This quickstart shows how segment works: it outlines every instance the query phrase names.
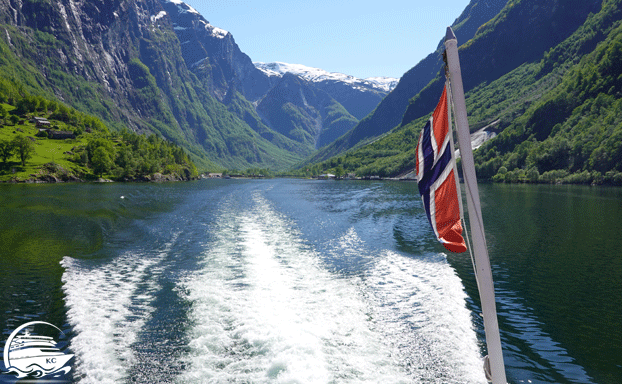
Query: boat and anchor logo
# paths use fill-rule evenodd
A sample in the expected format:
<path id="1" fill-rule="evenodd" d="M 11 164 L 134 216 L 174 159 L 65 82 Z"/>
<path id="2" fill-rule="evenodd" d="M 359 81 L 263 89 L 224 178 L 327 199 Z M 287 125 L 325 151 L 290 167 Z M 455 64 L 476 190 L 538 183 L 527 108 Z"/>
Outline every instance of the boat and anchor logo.
<path id="1" fill-rule="evenodd" d="M 47 328 L 51 327 L 64 335 L 62 331 L 54 325 L 40 321 L 34 321 L 22 325 L 12 332 L 6 342 L 3 355 L 5 368 L 7 371 L 1 372 L 7 374 L 17 374 L 17 378 L 23 378 L 28 376 L 38 378 L 54 375 L 67 374 L 71 369 L 67 364 L 74 355 L 65 353 L 59 349 L 53 337 L 36 335 L 31 333 L 35 326 L 39 328 Z"/>

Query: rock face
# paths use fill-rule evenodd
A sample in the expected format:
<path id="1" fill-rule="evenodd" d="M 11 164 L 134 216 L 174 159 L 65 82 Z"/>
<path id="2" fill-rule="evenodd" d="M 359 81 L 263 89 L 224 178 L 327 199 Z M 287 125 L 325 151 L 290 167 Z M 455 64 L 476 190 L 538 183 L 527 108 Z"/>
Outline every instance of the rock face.
<path id="1" fill-rule="evenodd" d="M 268 76 L 254 66 L 250 58 L 240 50 L 231 33 L 212 25 L 201 15 L 189 5 L 177 0 L 159 0 L 172 23 L 175 32 L 180 42 L 182 54 L 187 66 L 207 86 L 211 93 L 223 102 L 228 90 L 233 87 L 250 101 L 255 101 L 264 95 L 272 85 Z"/>

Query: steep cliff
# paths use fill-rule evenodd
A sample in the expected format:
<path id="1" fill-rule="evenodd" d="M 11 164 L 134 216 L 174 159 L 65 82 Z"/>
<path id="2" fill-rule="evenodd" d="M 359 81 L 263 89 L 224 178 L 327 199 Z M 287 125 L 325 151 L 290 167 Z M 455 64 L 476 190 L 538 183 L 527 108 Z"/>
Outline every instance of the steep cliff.
<path id="1" fill-rule="evenodd" d="M 601 0 L 574 0 L 562 1 L 558 0 L 528 1 L 511 1 L 494 19 L 480 27 L 475 37 L 462 46 L 460 53 L 463 69 L 464 86 L 466 92 L 482 82 L 490 82 L 511 71 L 526 62 L 539 61 L 545 51 L 554 47 L 568 37 L 584 23 L 590 13 L 598 12 L 602 4 Z M 444 78 L 438 76 L 412 100 L 403 116 L 402 126 L 428 113 L 434 108 L 435 103 L 433 95 L 438 94 L 444 82 Z"/>
<path id="2" fill-rule="evenodd" d="M 180 42 L 183 57 L 188 67 L 210 91 L 212 95 L 223 101 L 228 90 L 234 88 L 250 101 L 254 101 L 263 96 L 268 91 L 272 84 L 268 76 L 254 66 L 250 58 L 240 50 L 231 33 L 212 25 L 201 15 L 189 5 L 177 0 L 160 0 L 173 25 L 174 30 Z"/>

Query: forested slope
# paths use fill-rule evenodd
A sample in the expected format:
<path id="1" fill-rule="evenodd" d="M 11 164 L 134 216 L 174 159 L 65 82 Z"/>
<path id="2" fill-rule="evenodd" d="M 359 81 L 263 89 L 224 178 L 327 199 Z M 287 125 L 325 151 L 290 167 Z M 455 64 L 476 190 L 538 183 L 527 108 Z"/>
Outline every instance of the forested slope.
<path id="1" fill-rule="evenodd" d="M 620 55 L 621 0 L 607 0 L 603 2 L 589 2 L 598 5 L 596 12 L 587 14 L 585 20 L 562 41 L 544 50 L 538 55 L 531 53 L 525 57 L 526 62 L 495 79 L 490 79 L 490 72 L 482 69 L 489 65 L 495 67 L 494 59 L 486 56 L 475 66 L 480 72 L 468 67 L 476 61 L 471 50 L 488 40 L 491 44 L 499 39 L 494 30 L 488 31 L 491 26 L 502 27 L 503 21 L 515 23 L 510 16 L 521 17 L 525 15 L 512 10 L 520 6 L 526 9 L 541 2 L 525 0 L 512 2 L 497 17 L 481 28 L 474 40 L 460 49 L 463 75 L 479 78 L 479 83 L 474 84 L 467 79 L 467 107 L 472 130 L 479 129 L 492 122 L 499 121 L 494 128 L 501 133 L 474 152 L 479 178 L 512 181 L 622 183 L 621 165 L 620 98 L 622 75 L 622 63 Z M 321 169 L 342 166 L 346 172 L 355 172 L 362 175 L 396 176 L 410 170 L 414 165 L 414 150 L 420 129 L 441 93 L 433 91 L 436 86 L 434 81 L 411 101 L 411 107 L 404 117 L 404 124 L 389 135 L 368 146 L 321 164 Z M 547 15 L 545 20 L 564 20 L 563 14 L 573 11 L 563 3 L 554 8 L 560 15 Z M 424 105 L 430 108 L 427 113 L 422 113 Z M 548 21 L 542 31 L 548 31 Z M 503 51 L 492 47 L 492 51 Z"/>

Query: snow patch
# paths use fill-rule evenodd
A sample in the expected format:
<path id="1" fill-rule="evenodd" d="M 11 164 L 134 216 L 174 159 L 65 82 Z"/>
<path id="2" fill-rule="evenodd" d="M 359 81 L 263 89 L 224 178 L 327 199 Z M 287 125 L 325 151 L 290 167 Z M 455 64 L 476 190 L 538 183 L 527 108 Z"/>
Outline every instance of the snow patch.
<path id="1" fill-rule="evenodd" d="M 205 29 L 210 32 L 212 36 L 221 39 L 225 38 L 229 33 L 229 32 L 223 29 L 216 27 L 212 25 L 203 18 L 198 11 L 192 7 L 181 0 L 163 0 L 176 5 L 180 15 L 186 13 L 190 13 L 194 14 L 198 16 L 198 18 L 193 20 L 193 23 L 197 21 L 202 24 Z M 175 26 L 174 29 L 177 30 L 185 30 L 190 29 L 187 27 Z M 197 28 L 196 24 L 194 24 L 195 28 Z"/>
<path id="2" fill-rule="evenodd" d="M 370 77 L 364 79 L 365 81 L 373 83 L 389 92 L 393 90 L 397 85 L 399 81 L 399 79 L 388 77 Z"/>
<path id="3" fill-rule="evenodd" d="M 182 13 L 186 13 L 186 12 L 195 14 L 199 15 L 201 14 L 192 7 L 184 2 L 180 0 L 166 0 L 167 2 L 172 3 L 178 6 L 180 15 Z"/>
<path id="4" fill-rule="evenodd" d="M 211 27 L 211 32 L 214 37 L 221 39 L 225 38 L 228 34 L 229 32 L 223 29 L 207 24 L 206 27 L 206 29 L 210 29 L 207 27 Z"/>
<path id="5" fill-rule="evenodd" d="M 157 15 L 152 15 L 151 18 L 152 23 L 153 23 L 167 15 L 168 14 L 164 11 L 160 11 Z"/>

